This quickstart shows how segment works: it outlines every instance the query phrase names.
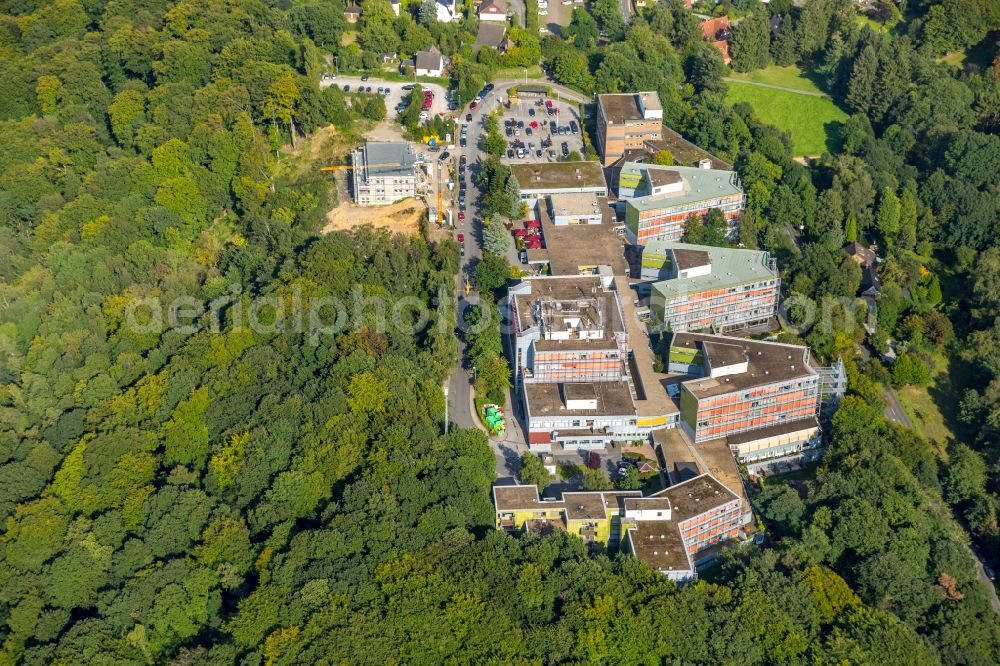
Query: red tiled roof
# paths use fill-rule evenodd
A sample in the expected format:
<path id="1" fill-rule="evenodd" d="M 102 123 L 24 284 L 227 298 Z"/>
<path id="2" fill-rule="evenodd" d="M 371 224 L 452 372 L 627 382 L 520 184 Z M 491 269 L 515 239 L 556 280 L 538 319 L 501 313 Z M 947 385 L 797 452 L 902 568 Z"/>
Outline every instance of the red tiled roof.
<path id="1" fill-rule="evenodd" d="M 547 431 L 545 432 L 529 432 L 529 444 L 540 444 L 551 443 L 551 433 Z"/>
<path id="2" fill-rule="evenodd" d="M 728 17 L 725 16 L 707 20 L 701 24 L 701 28 L 704 40 L 714 42 L 719 31 L 725 29 L 730 29 L 731 25 Z"/>

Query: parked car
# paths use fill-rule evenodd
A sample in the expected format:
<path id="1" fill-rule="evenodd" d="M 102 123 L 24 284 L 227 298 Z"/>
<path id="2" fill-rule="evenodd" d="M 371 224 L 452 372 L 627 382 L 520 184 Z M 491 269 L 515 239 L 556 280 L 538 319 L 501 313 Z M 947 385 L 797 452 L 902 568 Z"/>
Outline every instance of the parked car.
<path id="1" fill-rule="evenodd" d="M 477 108 L 478 103 L 475 101 L 474 101 L 470 103 L 470 109 L 474 109 Z"/>
<path id="2" fill-rule="evenodd" d="M 541 149 L 537 149 L 539 150 L 536 150 L 536 157 L 541 158 L 543 153 Z"/>
<path id="3" fill-rule="evenodd" d="M 457 233 L 457 240 L 460 244 L 464 243 L 465 238 L 463 233 L 459 233 L 458 235 Z M 460 219 L 462 219 L 461 216 Z"/>
<path id="4" fill-rule="evenodd" d="M 576 122 L 571 120 L 570 123 L 570 128 L 573 134 L 577 134 L 579 130 L 578 126 Z"/>
<path id="5" fill-rule="evenodd" d="M 471 113 L 467 113 L 466 118 L 466 122 L 472 122 L 472 115 Z"/>
<path id="6" fill-rule="evenodd" d="M 526 127 L 528 128 L 525 128 L 525 132 L 526 136 L 532 136 L 532 130 L 530 127 Z"/>
<path id="7" fill-rule="evenodd" d="M 563 156 L 565 156 L 569 154 L 570 150 L 567 142 L 563 142 L 562 145 L 562 152 Z"/>
<path id="8" fill-rule="evenodd" d="M 350 85 L 346 84 L 343 87 L 343 91 L 345 92 L 349 92 L 350 90 Z"/>
<path id="9" fill-rule="evenodd" d="M 367 74 L 361 76 L 361 81 L 364 82 L 368 81 L 369 77 Z"/>
<path id="10" fill-rule="evenodd" d="M 464 221 L 465 219 L 465 213 L 463 212 L 459 212 L 458 215 L 458 220 L 460 221 Z"/>
<path id="11" fill-rule="evenodd" d="M 533 117 L 535 116 L 535 112 L 534 108 L 529 108 L 528 115 L 529 113 L 529 117 Z"/>
<path id="12" fill-rule="evenodd" d="M 404 91 L 409 91 L 414 89 L 414 85 L 412 84 L 407 84 L 402 87 L 403 92 Z"/>
<path id="13" fill-rule="evenodd" d="M 450 153 L 446 151 L 440 155 L 439 160 L 443 161 L 447 160 L 450 156 Z"/>
<path id="14" fill-rule="evenodd" d="M 509 159 L 513 158 L 514 155 L 513 150 L 509 149 L 507 151 L 507 158 Z"/>

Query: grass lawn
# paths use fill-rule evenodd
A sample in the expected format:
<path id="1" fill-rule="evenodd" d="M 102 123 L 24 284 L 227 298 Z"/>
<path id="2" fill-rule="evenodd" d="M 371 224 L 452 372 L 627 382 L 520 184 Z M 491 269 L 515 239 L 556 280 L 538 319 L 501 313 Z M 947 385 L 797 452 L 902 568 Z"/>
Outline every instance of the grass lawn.
<path id="1" fill-rule="evenodd" d="M 936 445 L 941 459 L 946 461 L 948 456 L 945 448 L 948 442 L 956 438 L 954 431 L 949 427 L 948 422 L 953 420 L 958 409 L 958 396 L 961 391 L 952 385 L 952 370 L 948 356 L 940 352 L 933 355 L 934 365 L 931 384 L 927 387 L 908 386 L 897 389 L 897 395 L 901 406 L 913 425 L 916 432 Z"/>
<path id="2" fill-rule="evenodd" d="M 838 147 L 840 126 L 849 116 L 829 99 L 748 84 L 728 82 L 728 99 L 729 103 L 746 102 L 752 106 L 760 119 L 790 133 L 793 141 L 793 151 L 796 156 L 807 156 L 818 155 L 827 150 L 834 150 Z"/>
<path id="3" fill-rule="evenodd" d="M 937 60 L 940 62 L 944 62 L 952 65 L 960 69 L 964 67 L 968 53 L 964 50 L 959 50 L 947 54 Z"/>
<path id="4" fill-rule="evenodd" d="M 523 82 L 525 74 L 524 68 L 520 67 L 502 69 L 498 70 L 494 76 L 494 80 L 513 79 L 519 79 Z M 541 67 L 538 65 L 534 65 L 527 68 L 527 75 L 529 80 L 529 84 L 536 83 L 529 79 L 537 78 L 542 78 L 543 74 Z"/>
<path id="5" fill-rule="evenodd" d="M 782 67 L 774 64 L 763 69 L 745 73 L 732 72 L 730 78 L 757 83 L 762 83 L 811 92 L 823 93 L 813 81 L 806 77 L 799 67 L 794 65 Z"/>

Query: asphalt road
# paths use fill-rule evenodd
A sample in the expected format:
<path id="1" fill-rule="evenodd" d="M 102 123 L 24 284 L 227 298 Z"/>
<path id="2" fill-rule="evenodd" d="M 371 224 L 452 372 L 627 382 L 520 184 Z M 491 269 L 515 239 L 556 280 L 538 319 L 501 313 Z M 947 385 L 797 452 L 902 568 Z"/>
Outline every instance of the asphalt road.
<path id="1" fill-rule="evenodd" d="M 987 575 L 980 559 L 976 555 L 975 561 L 977 576 L 980 581 L 985 586 L 990 603 L 995 613 L 1000 614 L 1000 598 L 998 598 L 994 582 Z"/>
<path id="2" fill-rule="evenodd" d="M 509 87 L 525 82 L 524 78 L 495 81 L 493 90 L 473 111 L 466 108 L 453 112 L 460 125 L 468 125 L 467 146 L 455 149 L 452 159 L 457 160 L 463 155 L 467 157 L 465 221 L 459 221 L 456 214 L 454 219 L 456 239 L 460 232 L 464 237 L 464 255 L 456 282 L 457 306 L 457 321 L 460 328 L 469 308 L 478 301 L 478 295 L 474 290 L 466 297 L 465 290 L 466 279 L 471 281 L 476 265 L 482 260 L 482 218 L 479 205 L 479 191 L 474 181 L 483 152 L 481 146 L 485 133 L 484 116 L 500 107 Z M 468 364 L 467 345 L 457 330 L 461 360 L 448 379 L 449 421 L 459 427 L 486 430 L 474 412 L 473 391 L 474 369 Z M 509 423 L 506 437 L 503 441 L 491 440 L 497 463 L 497 477 L 513 477 L 518 469 L 520 456 L 526 449 L 525 438 L 519 413 L 514 413 L 509 395 L 505 408 Z M 395 116 L 394 107 L 402 97 L 404 83 L 385 81 L 372 76 L 363 84 L 374 88 L 389 87 L 392 91 L 387 98 L 387 109 L 390 118 Z M 590 98 L 547 79 L 530 79 L 526 82 L 549 86 L 564 100 L 576 102 L 589 102 Z M 420 84 L 435 91 L 433 113 L 447 112 L 446 90 L 435 84 Z M 321 82 L 322 87 L 333 85 L 350 85 L 352 91 L 362 83 L 359 77 L 340 77 Z M 466 115 L 471 113 L 472 121 L 466 121 Z M 457 197 L 457 190 L 449 196 Z M 509 344 L 505 335 L 504 344 Z"/>
<path id="3" fill-rule="evenodd" d="M 895 392 L 892 388 L 887 388 L 884 392 L 886 403 L 884 410 L 885 417 L 894 423 L 899 424 L 912 429 L 912 424 L 899 403 L 898 398 Z"/>

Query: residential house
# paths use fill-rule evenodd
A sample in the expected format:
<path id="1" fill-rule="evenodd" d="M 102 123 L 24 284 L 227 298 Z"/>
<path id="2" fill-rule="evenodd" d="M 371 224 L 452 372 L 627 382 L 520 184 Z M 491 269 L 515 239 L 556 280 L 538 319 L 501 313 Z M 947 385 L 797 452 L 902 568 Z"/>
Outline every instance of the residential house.
<path id="1" fill-rule="evenodd" d="M 729 42 L 732 37 L 732 28 L 728 17 L 723 16 L 704 21 L 701 26 L 703 41 L 709 42 L 714 46 L 722 53 L 724 63 L 728 65 L 731 61 L 731 57 L 729 49 Z"/>
<path id="2" fill-rule="evenodd" d="M 478 17 L 481 22 L 486 21 L 493 22 L 506 23 L 508 16 L 508 9 L 506 0 L 483 0 L 478 9 Z"/>
<path id="3" fill-rule="evenodd" d="M 500 23 L 480 22 L 477 35 L 475 47 L 477 51 L 484 46 L 488 46 L 503 51 L 506 43 L 506 24 Z"/>
<path id="4" fill-rule="evenodd" d="M 446 59 L 434 44 L 428 49 L 418 52 L 415 57 L 415 74 L 418 76 L 441 77 L 444 71 L 446 64 Z"/>
<path id="5" fill-rule="evenodd" d="M 357 23 L 360 17 L 362 10 L 360 6 L 355 5 L 351 5 L 345 9 L 344 13 L 344 17 L 347 22 L 351 24 Z"/>

